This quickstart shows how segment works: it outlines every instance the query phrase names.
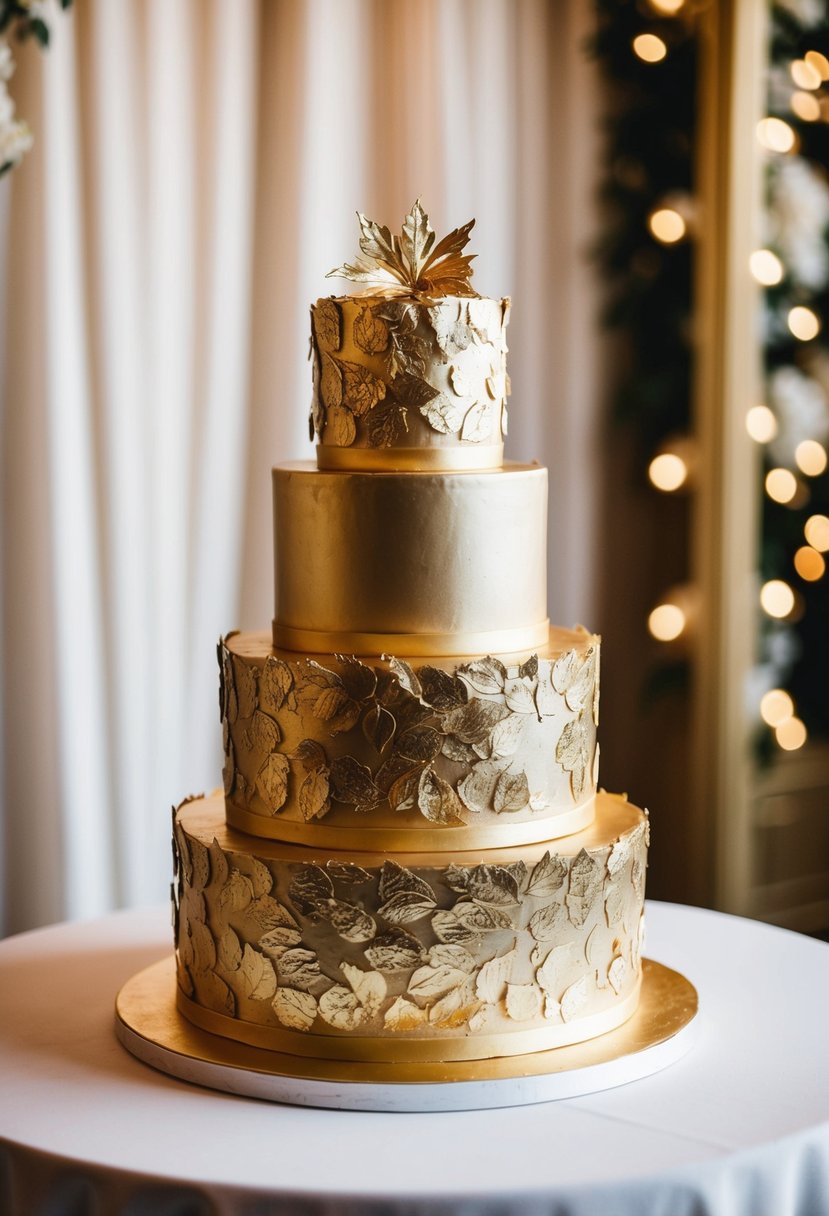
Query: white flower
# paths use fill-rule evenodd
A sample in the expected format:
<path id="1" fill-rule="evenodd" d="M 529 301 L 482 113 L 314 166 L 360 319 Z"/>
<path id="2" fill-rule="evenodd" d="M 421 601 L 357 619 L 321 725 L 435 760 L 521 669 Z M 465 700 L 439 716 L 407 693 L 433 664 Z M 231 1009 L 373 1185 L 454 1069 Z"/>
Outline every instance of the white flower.
<path id="1" fill-rule="evenodd" d="M 829 251 L 823 236 L 829 221 L 829 188 L 823 175 L 805 159 L 795 156 L 782 159 L 773 172 L 770 184 L 770 221 L 773 239 L 793 281 L 810 290 L 819 290 L 829 281 Z"/>
<path id="2" fill-rule="evenodd" d="M 797 446 L 803 439 L 814 439 L 824 443 L 829 435 L 829 402 L 822 384 L 815 378 L 805 375 L 793 366 L 785 366 L 774 371 L 768 381 L 770 404 L 778 421 L 778 434 L 769 446 L 773 459 L 779 464 L 790 466 L 794 464 L 794 453 Z"/>
<path id="3" fill-rule="evenodd" d="M 14 118 L 15 108 L 15 104 L 6 87 L 4 82 L 0 79 L 0 129 L 12 123 Z"/>
<path id="4" fill-rule="evenodd" d="M 15 69 L 15 65 L 11 50 L 6 39 L 0 39 L 0 81 L 6 81 L 10 79 L 13 74 Z"/>
<path id="5" fill-rule="evenodd" d="M 24 122 L 11 122 L 0 127 L 0 169 L 19 163 L 23 156 L 33 146 L 33 139 L 28 127 Z"/>

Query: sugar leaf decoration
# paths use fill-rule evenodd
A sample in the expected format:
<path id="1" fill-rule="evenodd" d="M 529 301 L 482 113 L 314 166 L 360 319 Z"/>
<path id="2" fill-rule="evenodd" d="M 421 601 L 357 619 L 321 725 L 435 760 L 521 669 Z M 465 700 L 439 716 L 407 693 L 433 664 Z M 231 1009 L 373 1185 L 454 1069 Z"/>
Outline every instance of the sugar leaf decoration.
<path id="1" fill-rule="evenodd" d="M 404 220 L 400 236 L 392 235 L 388 227 L 379 225 L 358 212 L 361 257 L 329 272 L 326 277 L 340 277 L 368 285 L 369 290 L 381 289 L 385 296 L 411 296 L 432 299 L 448 296 L 479 298 L 470 282 L 473 273 L 472 262 L 475 256 L 463 252 L 468 242 L 475 219 L 452 231 L 436 244 L 435 232 L 418 198 Z"/>

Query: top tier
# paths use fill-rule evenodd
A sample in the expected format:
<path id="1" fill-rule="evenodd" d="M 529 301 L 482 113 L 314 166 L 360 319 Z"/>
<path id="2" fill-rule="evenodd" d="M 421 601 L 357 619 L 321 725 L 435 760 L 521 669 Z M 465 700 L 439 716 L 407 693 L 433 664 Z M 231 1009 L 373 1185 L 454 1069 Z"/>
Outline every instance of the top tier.
<path id="1" fill-rule="evenodd" d="M 437 243 L 428 218 L 417 201 L 406 218 L 399 238 L 360 215 L 362 258 L 331 273 L 368 285 L 361 295 L 319 299 L 311 310 L 314 372 L 311 423 L 318 440 L 317 461 L 319 469 L 380 470 L 476 470 L 500 468 L 507 425 L 506 327 L 510 301 L 479 297 L 470 285 L 472 255 L 462 254 L 474 220 Z"/>

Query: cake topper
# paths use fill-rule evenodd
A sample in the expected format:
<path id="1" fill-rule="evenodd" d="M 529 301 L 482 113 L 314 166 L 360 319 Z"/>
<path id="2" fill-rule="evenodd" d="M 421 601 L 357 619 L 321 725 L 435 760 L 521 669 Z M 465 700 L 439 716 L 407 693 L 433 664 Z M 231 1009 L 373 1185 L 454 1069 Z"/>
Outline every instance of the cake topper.
<path id="1" fill-rule="evenodd" d="M 435 233 L 418 198 L 404 220 L 400 236 L 392 235 L 387 227 L 379 225 L 357 212 L 361 231 L 359 246 L 363 256 L 329 272 L 326 277 L 339 277 L 370 285 L 366 294 L 379 287 L 385 295 L 425 297 L 430 299 L 448 296 L 479 297 L 470 282 L 473 271 L 471 263 L 475 255 L 461 253 L 468 242 L 474 219 L 454 230 L 435 245 Z"/>

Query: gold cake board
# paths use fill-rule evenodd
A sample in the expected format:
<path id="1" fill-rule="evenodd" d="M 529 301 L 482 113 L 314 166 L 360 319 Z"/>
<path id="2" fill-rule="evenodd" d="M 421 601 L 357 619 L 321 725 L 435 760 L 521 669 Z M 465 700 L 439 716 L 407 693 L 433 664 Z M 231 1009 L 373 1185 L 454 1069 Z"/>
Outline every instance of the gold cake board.
<path id="1" fill-rule="evenodd" d="M 697 990 L 681 974 L 651 960 L 644 960 L 640 1003 L 634 1015 L 619 1028 L 584 1043 L 522 1055 L 482 1060 L 411 1063 L 370 1063 L 299 1057 L 249 1046 L 199 1030 L 176 1010 L 176 984 L 174 960 L 171 956 L 139 972 L 122 987 L 116 1002 L 116 1033 L 123 1046 L 140 1060 L 161 1071 L 191 1083 L 235 1094 L 295 1105 L 354 1110 L 416 1112 L 479 1109 L 528 1104 L 580 1096 L 628 1083 L 659 1071 L 680 1059 L 693 1046 L 698 1008 Z"/>

